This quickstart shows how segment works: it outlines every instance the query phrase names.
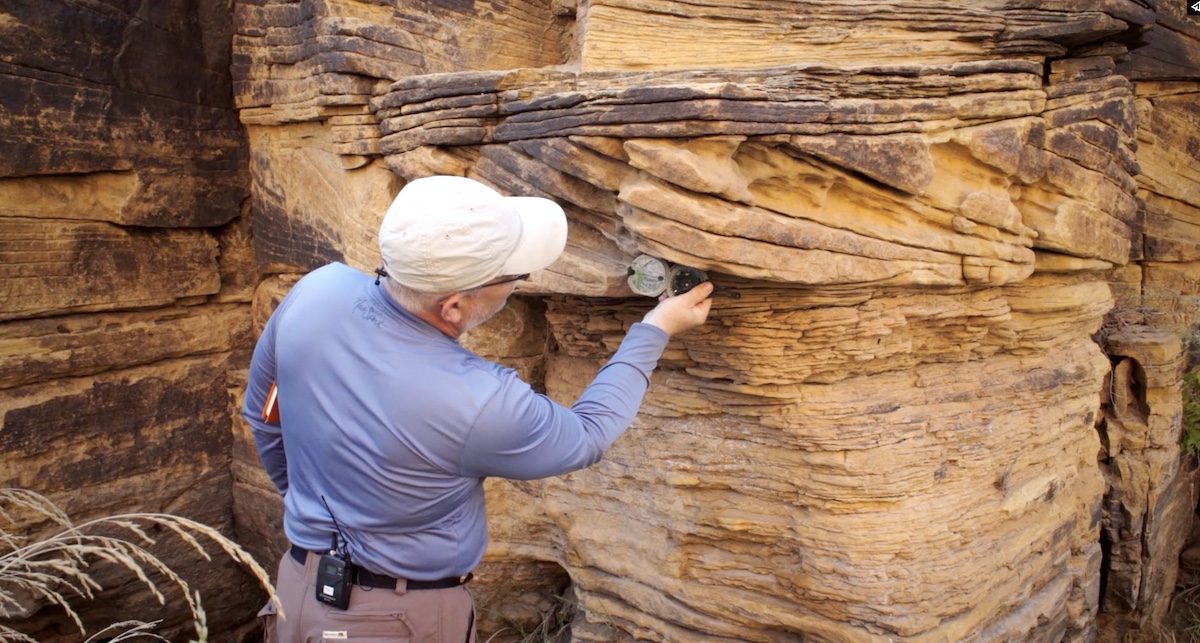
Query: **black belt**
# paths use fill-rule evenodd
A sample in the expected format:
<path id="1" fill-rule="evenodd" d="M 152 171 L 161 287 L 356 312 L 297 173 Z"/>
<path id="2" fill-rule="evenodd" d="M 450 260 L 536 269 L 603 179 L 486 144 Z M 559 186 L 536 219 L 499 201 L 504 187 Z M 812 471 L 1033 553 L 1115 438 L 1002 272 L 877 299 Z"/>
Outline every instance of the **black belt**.
<path id="1" fill-rule="evenodd" d="M 411 580 L 406 580 L 406 586 L 408 590 L 442 589 L 455 587 L 468 583 L 473 577 L 473 573 L 469 573 L 465 576 L 452 577 L 429 581 Z M 356 566 L 356 578 L 354 583 L 361 586 L 394 590 L 397 585 L 397 578 L 376 574 Z M 293 545 L 290 550 L 291 557 L 303 566 L 306 562 L 309 550 Z M 322 555 L 312 551 L 315 556 Z"/>

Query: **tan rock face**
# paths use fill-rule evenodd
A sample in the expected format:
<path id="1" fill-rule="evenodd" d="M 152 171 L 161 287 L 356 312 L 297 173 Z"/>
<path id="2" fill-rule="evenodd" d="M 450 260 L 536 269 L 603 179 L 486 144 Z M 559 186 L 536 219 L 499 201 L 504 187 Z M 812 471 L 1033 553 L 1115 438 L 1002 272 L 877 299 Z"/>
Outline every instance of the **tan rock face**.
<path id="1" fill-rule="evenodd" d="M 1200 306 L 1199 29 L 1178 3 L 977 2 L 962 6 L 918 0 L 893 7 L 834 2 L 619 0 L 150 2 L 133 13 L 100 3 L 9 10 L 1 19 L 0 214 L 0 419 L 6 483 L 48 492 L 79 518 L 131 509 L 178 511 L 231 530 L 270 568 L 283 550 L 281 507 L 236 412 L 252 337 L 301 273 L 332 260 L 370 271 L 378 260 L 374 231 L 390 199 L 406 180 L 434 173 L 472 175 L 506 192 L 550 196 L 564 205 L 571 224 L 567 253 L 464 344 L 511 365 L 554 398 L 569 404 L 652 302 L 628 291 L 626 267 L 639 252 L 700 268 L 742 297 L 717 299 L 709 324 L 670 342 L 638 420 L 597 467 L 536 483 L 489 480 L 493 545 L 475 583 L 484 638 L 516 624 L 529 629 L 568 593 L 574 640 L 1107 641 L 1162 619 L 1191 505 L 1192 472 L 1178 456 L 1178 379 Z M 195 566 L 213 627 L 235 640 L 253 626 L 249 586 L 230 567 Z M 110 600 L 87 619 L 110 621 L 147 597 L 119 577 Z M 170 613 L 166 627 L 186 638 L 187 615 Z M 26 629 L 49 636 L 56 623 L 39 616 Z"/>
<path id="2" fill-rule="evenodd" d="M 395 169 L 428 174 L 401 160 L 423 145 L 468 142 L 445 139 L 448 123 L 478 122 L 478 140 L 507 144 L 483 147 L 474 173 L 510 190 L 529 189 L 569 201 L 599 219 L 593 226 L 622 251 L 648 251 L 674 261 L 739 276 L 814 285 L 864 283 L 925 285 L 1000 284 L 1018 281 L 1032 274 L 1035 248 L 1119 266 L 1128 260 L 1132 222 L 1139 211 L 1130 169 L 1112 159 L 1129 155 L 1134 135 L 1132 90 L 1121 77 L 1059 83 L 1042 90 L 1038 66 L 1013 62 L 953 65 L 900 74 L 879 68 L 867 83 L 859 72 L 774 68 L 766 79 L 751 72 L 689 72 L 625 75 L 525 71 L 443 75 L 398 82 L 375 106 L 385 134 L 379 145 Z M 491 91 L 491 102 L 460 109 L 447 97 Z M 611 159 L 607 167 L 575 170 L 599 153 Z M 596 188 L 616 188 L 617 204 L 591 195 Z M 1081 134 L 1110 143 L 1108 148 L 1082 143 Z M 520 81 L 531 86 L 523 95 L 504 89 Z M 615 215 L 620 225 L 601 223 Z"/>
<path id="3" fill-rule="evenodd" d="M 620 70 L 681 69 L 712 67 L 753 68 L 772 67 L 798 59 L 841 67 L 848 59 L 856 65 L 907 64 L 917 61 L 934 64 L 993 58 L 1042 58 L 1060 56 L 1072 43 L 1122 33 L 1130 22 L 1141 25 L 1154 19 L 1147 8 L 1132 2 L 1110 2 L 1103 10 L 1087 11 L 1055 3 L 1028 3 L 1017 9 L 998 2 L 973 3 L 969 6 L 949 6 L 939 3 L 908 3 L 897 6 L 865 6 L 837 3 L 754 0 L 732 6 L 715 0 L 684 2 L 673 0 L 595 0 L 586 4 L 588 27 L 582 41 L 582 65 L 588 69 Z"/>
<path id="4" fill-rule="evenodd" d="M 42 492 L 78 521 L 134 512 L 169 512 L 197 520 L 233 536 L 230 416 L 225 375 L 244 368 L 253 340 L 249 302 L 259 278 L 244 209 L 250 188 L 249 147 L 232 100 L 230 80 L 232 17 L 227 2 L 166 0 L 142 6 L 103 2 L 5 6 L 0 17 L 0 287 L 0 485 Z M 151 549 L 202 595 L 212 631 L 234 635 L 254 613 L 251 603 L 263 596 L 256 583 L 210 543 L 211 563 L 171 534 L 151 533 L 158 543 Z M 162 621 L 162 635 L 186 641 L 195 631 L 181 591 L 159 574 L 149 576 L 167 595 L 163 607 L 132 574 L 96 559 L 90 569 L 106 588 L 96 601 L 73 601 L 91 635 L 110 624 L 135 618 Z M 43 642 L 82 640 L 60 610 L 49 607 L 29 619 L 4 623 Z M 48 525 L 5 524 L 21 536 L 46 535 Z"/>
<path id="5" fill-rule="evenodd" d="M 0 269 L 0 281 L 4 286 L 4 311 L 0 313 L 0 320 L 42 316 L 57 312 L 74 312 L 167 305 L 192 297 L 216 294 L 220 285 L 216 242 L 209 233 L 186 230 L 165 230 L 153 233 L 97 222 L 46 221 L 34 219 L 10 218 L 0 234 L 0 250 L 9 260 Z"/>
<path id="6" fill-rule="evenodd" d="M 712 332 L 687 334 L 673 353 L 702 363 L 714 351 L 747 357 L 741 364 L 775 374 L 774 381 L 750 384 L 728 369 L 718 377 L 701 366 L 660 372 L 638 422 L 600 466 L 543 484 L 550 522 L 582 549 L 604 540 L 603 552 L 568 550 L 560 557 L 608 616 L 644 623 L 651 608 L 661 637 L 674 640 L 723 636 L 766 641 L 771 630 L 815 632 L 830 640 L 867 640 L 871 633 L 960 641 L 992 624 L 997 614 L 1034 604 L 1061 621 L 1071 585 L 1085 586 L 1086 578 L 1071 579 L 1064 566 L 1077 557 L 1099 556 L 1095 517 L 1104 484 L 1096 468 L 1095 395 L 1108 363 L 1077 326 L 1047 333 L 1044 325 L 1067 305 L 1029 302 L 1031 288 L 1009 298 L 1003 290 L 991 294 L 992 320 L 962 306 L 961 296 L 927 297 L 922 303 L 883 294 L 843 306 L 843 330 L 872 309 L 886 308 L 910 335 L 895 332 L 894 354 L 871 366 L 854 368 L 866 354 L 861 341 L 823 339 L 828 351 L 805 353 L 800 336 L 820 324 L 803 321 L 830 314 L 831 307 L 805 309 L 805 293 L 773 290 L 774 315 L 756 315 L 722 306 L 714 313 Z M 579 356 L 550 362 L 551 395 L 571 400 L 586 383 L 602 350 L 582 348 L 606 343 L 587 336 L 572 344 Z M 937 316 L 943 329 L 978 323 L 976 357 L 928 355 L 914 328 Z M 798 365 L 826 360 L 826 380 L 771 367 L 786 359 Z M 576 315 L 557 313 L 567 299 L 549 313 L 560 342 L 579 324 Z M 1098 283 L 1064 284 L 1039 278 L 1045 290 L 1089 296 Z M 759 337 L 762 349 L 776 348 L 780 361 L 760 357 L 765 352 L 727 338 L 726 331 Z M 595 305 L 577 313 L 591 320 L 611 314 L 629 324 L 636 315 Z M 1024 604 L 1017 598 L 1061 581 L 1061 586 Z M 674 598 L 669 607 L 652 599 L 660 592 Z M 788 332 L 770 327 L 789 318 Z"/>
<path id="7" fill-rule="evenodd" d="M 1174 332 L 1136 328 L 1107 335 L 1107 348 L 1117 360 L 1106 395 L 1104 427 L 1105 450 L 1102 470 L 1114 493 L 1110 493 L 1108 518 L 1104 528 L 1104 541 L 1109 545 L 1111 573 L 1103 600 L 1114 608 L 1103 619 L 1119 622 L 1119 614 L 1142 614 L 1160 621 L 1168 612 L 1178 566 L 1160 563 L 1178 557 L 1183 535 L 1191 530 L 1194 502 L 1188 481 L 1195 475 L 1177 455 L 1180 426 L 1172 414 L 1179 412 L 1180 384 L 1185 365 L 1183 343 Z"/>
<path id="8" fill-rule="evenodd" d="M 569 404 L 652 301 L 634 297 L 624 283 L 629 260 L 641 252 L 702 269 L 742 298 L 717 300 L 708 324 L 670 342 L 638 421 L 597 467 L 549 481 L 489 481 L 493 543 L 477 587 L 485 611 L 517 564 L 569 573 L 581 611 L 571 628 L 575 640 L 742 640 L 1085 641 L 1158 618 L 1173 578 L 1172 549 L 1186 510 L 1170 387 L 1179 366 L 1158 336 L 1114 340 L 1110 361 L 1095 340 L 1131 323 L 1166 318 L 1141 310 L 1153 283 L 1165 295 L 1194 292 L 1196 193 L 1194 167 L 1195 29 L 1173 8 L 1154 11 L 1139 3 L 978 3 L 966 7 L 920 2 L 894 7 L 817 3 L 592 0 L 511 6 L 493 31 L 479 28 L 491 9 L 463 4 L 452 25 L 474 35 L 433 51 L 422 44 L 448 41 L 440 27 L 411 28 L 412 14 L 382 5 L 326 4 L 284 26 L 281 2 L 242 9 L 235 48 L 249 64 L 237 68 L 242 121 L 262 128 L 254 155 L 276 160 L 298 135 L 340 156 L 345 171 L 319 199 L 367 203 L 374 188 L 342 179 L 381 160 L 402 181 L 437 173 L 470 175 L 509 193 L 545 195 L 565 205 L 572 226 L 566 254 L 519 292 L 531 296 L 465 341 L 480 353 L 507 361 Z M 366 270 L 374 261 L 343 214 L 269 205 L 273 215 L 317 233 L 279 239 L 266 260 L 299 265 L 310 241 Z M 293 25 L 346 27 L 354 36 L 303 49 L 275 47 L 263 36 L 270 25 L 299 34 Z M 263 162 L 254 179 L 271 205 L 275 184 L 301 192 L 326 170 L 285 177 L 274 162 Z M 1131 403 L 1101 394 L 1115 382 L 1132 390 L 1142 376 L 1161 382 Z M 521 45 L 488 49 L 515 28 Z M 325 56 L 354 42 L 355 55 Z M 1186 309 L 1170 313 L 1177 326 L 1187 324 Z M 1127 52 L 1136 35 L 1149 45 Z"/>
<path id="9" fill-rule="evenodd" d="M 1109 634 L 1108 640 L 1144 629 L 1144 623 L 1158 622 L 1171 607 L 1166 597 L 1176 582 L 1179 553 L 1194 525 L 1196 470 L 1193 458 L 1179 459 L 1179 378 L 1182 371 L 1200 366 L 1198 322 L 1200 318 L 1197 237 L 1200 178 L 1194 170 L 1197 147 L 1198 102 L 1197 63 L 1200 58 L 1200 24 L 1184 15 L 1184 6 L 1159 6 L 1155 27 L 1141 37 L 1147 43 L 1117 65 L 1119 72 L 1136 81 L 1137 139 L 1138 194 L 1144 206 L 1143 245 L 1132 250 L 1141 260 L 1135 269 L 1121 271 L 1113 283 L 1121 283 L 1119 304 L 1105 324 L 1116 329 L 1104 339 L 1114 363 L 1101 428 L 1106 451 L 1100 463 L 1111 489 L 1106 502 L 1106 522 L 1102 538 L 1110 554 L 1104 613 L 1100 614 L 1100 632 Z M 1148 323 L 1159 333 L 1138 328 L 1130 323 Z"/>

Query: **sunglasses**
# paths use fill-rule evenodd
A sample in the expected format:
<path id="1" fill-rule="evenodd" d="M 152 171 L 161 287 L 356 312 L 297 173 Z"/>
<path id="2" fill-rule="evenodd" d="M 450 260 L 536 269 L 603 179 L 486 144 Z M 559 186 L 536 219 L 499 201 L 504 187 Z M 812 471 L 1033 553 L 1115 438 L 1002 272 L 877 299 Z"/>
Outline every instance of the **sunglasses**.
<path id="1" fill-rule="evenodd" d="M 481 285 L 459 291 L 463 293 L 508 283 L 525 280 L 529 278 L 531 274 L 527 273 L 519 275 L 503 277 Z M 450 295 L 438 300 L 438 304 L 443 303 L 449 299 Z"/>
<path id="2" fill-rule="evenodd" d="M 521 281 L 528 279 L 531 275 L 528 273 L 519 275 L 503 277 L 475 287 L 467 289 L 465 290 L 475 290 L 503 284 Z"/>

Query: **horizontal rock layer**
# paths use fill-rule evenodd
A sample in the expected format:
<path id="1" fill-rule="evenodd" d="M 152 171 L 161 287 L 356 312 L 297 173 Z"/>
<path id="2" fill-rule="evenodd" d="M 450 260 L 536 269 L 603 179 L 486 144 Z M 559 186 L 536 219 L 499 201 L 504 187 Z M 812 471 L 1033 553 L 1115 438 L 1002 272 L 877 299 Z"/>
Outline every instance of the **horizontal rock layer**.
<path id="1" fill-rule="evenodd" d="M 216 240 L 205 231 L 180 229 L 150 232 L 144 229 L 128 228 L 105 223 L 12 218 L 6 220 L 0 234 L 0 320 L 36 317 L 53 313 L 80 312 L 169 305 L 191 297 L 215 294 L 220 287 Z"/>
<path id="2" fill-rule="evenodd" d="M 664 640 L 775 640 L 785 632 L 805 632 L 823 640 L 873 640 L 882 635 L 914 640 L 974 640 L 990 627 L 998 630 L 984 640 L 1018 640 L 1027 634 L 1002 618 L 1020 610 L 1038 611 L 1067 630 L 1070 609 L 1090 613 L 1098 607 L 1084 598 L 1091 580 L 1082 573 L 1099 554 L 1097 538 L 1101 478 L 1096 467 L 1095 390 L 1108 372 L 1107 362 L 1085 335 L 1106 308 L 1103 282 L 1046 277 L 977 295 L 990 309 L 964 307 L 962 293 L 934 291 L 916 300 L 906 293 L 768 290 L 751 303 L 717 304 L 710 325 L 674 340 L 635 425 L 598 466 L 560 479 L 496 486 L 501 511 L 492 513 L 498 555 L 537 555 L 569 565 L 591 612 L 620 623 L 621 629 Z M 547 382 L 552 397 L 572 400 L 640 309 L 611 303 L 552 299 L 547 316 L 563 356 L 551 359 Z M 820 318 L 840 311 L 844 318 L 894 316 L 891 331 L 877 334 L 848 322 L 838 339 L 811 333 Z M 941 354 L 917 337 L 939 338 L 961 324 L 975 335 L 942 344 L 964 346 L 960 355 Z M 781 378 L 788 364 L 829 364 L 826 376 Z M 739 361 L 746 373 L 712 372 L 717 352 Z M 530 518 L 528 496 L 538 498 L 546 518 Z"/>
<path id="3" fill-rule="evenodd" d="M 49 8 L 23 3 L 6 9 L 4 56 L 0 68 L 0 143 L 6 151 L 0 163 L 0 216 L 40 216 L 107 221 L 127 225 L 159 227 L 206 227 L 224 224 L 236 217 L 248 183 L 245 139 L 234 110 L 228 66 L 230 54 L 218 33 L 229 28 L 229 19 L 210 0 L 188 3 L 172 0 L 134 9 L 117 2 L 63 2 Z M 67 25 L 88 38 L 65 40 L 62 34 Z"/>
<path id="4" fill-rule="evenodd" d="M 587 32 L 581 43 L 581 65 L 587 70 L 670 69 L 705 67 L 761 68 L 801 59 L 840 65 L 850 60 L 856 65 L 903 64 L 916 60 L 926 64 L 1020 57 L 1036 60 L 1061 57 L 1071 45 L 1121 33 L 1127 29 L 1154 21 L 1154 12 L 1141 3 L 1125 0 L 1084 7 L 1062 2 L 1037 2 L 1019 3 L 982 2 L 963 7 L 934 2 L 912 2 L 865 6 L 843 3 L 752 0 L 731 5 L 717 0 L 594 0 L 587 5 Z"/>
<path id="5" fill-rule="evenodd" d="M 1137 127 L 1130 84 L 1120 77 L 1092 74 L 1088 59 L 1058 63 L 1057 82 L 1043 89 L 1035 66 L 1016 60 L 928 67 L 860 69 L 794 67 L 769 70 L 630 73 L 575 73 L 538 70 L 430 75 L 400 81 L 371 105 L 381 122 L 380 148 L 389 164 L 407 178 L 444 171 L 449 162 L 424 150 L 480 146 L 472 174 L 508 191 L 546 195 L 574 206 L 572 221 L 592 227 L 623 254 L 599 263 L 593 274 L 619 275 L 619 265 L 640 251 L 733 276 L 811 284 L 1000 284 L 1021 281 L 1034 270 L 1034 248 L 1117 266 L 1129 260 L 1132 234 L 1142 227 L 1133 157 Z M 594 290 L 600 286 L 590 274 L 590 285 L 546 284 L 548 290 Z M 587 263 L 587 258 L 569 250 L 565 265 Z"/>
<path id="6" fill-rule="evenodd" d="M 0 470 L 5 486 L 36 490 L 57 503 L 76 523 L 124 513 L 169 513 L 188 517 L 232 535 L 229 487 L 230 436 L 228 399 L 221 384 L 225 371 L 249 358 L 245 350 L 213 352 L 209 355 L 168 360 L 147 365 L 0 389 L 0 448 L 5 454 Z M 165 608 L 153 613 L 147 611 L 148 600 L 153 602 L 142 581 L 120 567 L 96 562 L 89 570 L 105 589 L 101 600 L 73 602 L 91 633 L 131 617 L 164 619 L 160 632 L 185 639 L 195 630 L 179 588 L 164 575 L 151 569 L 149 577 L 178 609 Z M 157 529 L 147 532 L 158 541 L 150 550 L 203 594 L 211 624 L 226 629 L 246 618 L 244 604 L 222 600 L 212 588 L 223 587 L 243 596 L 257 596 L 255 585 L 210 539 L 199 539 L 212 558 L 207 561 L 187 543 Z M 43 641 L 64 640 L 62 613 L 49 611 L 13 625 Z M 15 527 L 30 537 L 49 535 L 51 525 Z"/>
<path id="7" fill-rule="evenodd" d="M 364 108 L 368 100 L 390 81 L 415 74 L 466 69 L 493 69 L 560 64 L 566 61 L 557 33 L 566 29 L 566 17 L 557 16 L 547 2 L 519 0 L 500 6 L 469 2 L 429 3 L 417 6 L 349 0 L 324 0 L 317 2 L 268 1 L 242 2 L 235 5 L 233 51 L 234 96 L 245 124 L 274 124 L 330 118 L 335 129 L 354 133 L 365 120 L 374 125 Z M 369 146 L 341 146 L 346 153 L 373 153 Z"/>
<path id="8" fill-rule="evenodd" d="M 220 0 L 164 0 L 151 3 L 70 0 L 51 4 L 8 3 L 0 15 L 0 190 L 0 437 L 5 455 L 0 471 L 3 486 L 25 488 L 51 496 L 77 522 L 121 513 L 170 512 L 203 522 L 232 537 L 229 410 L 221 384 L 227 371 L 247 361 L 252 340 L 248 303 L 258 278 L 249 229 L 249 151 L 232 95 L 229 4 Z M 252 617 L 261 589 L 213 543 L 201 538 L 211 560 L 168 533 L 150 529 L 155 552 L 202 596 L 213 637 L 231 636 Z M 111 624 L 131 619 L 162 620 L 160 633 L 170 640 L 186 640 L 196 632 L 181 589 L 153 570 L 150 579 L 166 593 L 161 606 L 141 581 L 112 561 L 92 560 L 90 570 L 105 588 L 95 600 L 70 597 L 91 636 Z M 59 609 L 47 609 L 28 619 L 4 623 L 45 643 L 81 639 Z M 22 536 L 38 535 L 37 525 L 8 525 Z"/>

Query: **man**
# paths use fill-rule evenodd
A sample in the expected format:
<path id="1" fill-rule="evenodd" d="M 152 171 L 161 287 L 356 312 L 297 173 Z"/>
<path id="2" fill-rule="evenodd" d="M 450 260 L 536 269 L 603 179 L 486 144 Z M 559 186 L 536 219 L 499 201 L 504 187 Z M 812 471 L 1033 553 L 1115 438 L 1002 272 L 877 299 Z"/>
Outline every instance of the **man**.
<path id="1" fill-rule="evenodd" d="M 390 206 L 378 233 L 383 262 L 377 279 L 337 262 L 313 271 L 295 285 L 268 322 L 254 352 L 243 412 L 252 425 L 261 460 L 285 500 L 285 530 L 293 548 L 281 560 L 276 583 L 286 618 L 264 613 L 268 641 L 295 643 L 368 637 L 375 641 L 474 642 L 474 604 L 465 584 L 488 546 L 483 480 L 490 476 L 534 480 L 591 466 L 632 422 L 669 336 L 703 324 L 709 312 L 711 283 L 662 301 L 631 329 L 613 357 L 570 409 L 533 391 L 513 370 L 482 359 L 459 345 L 458 337 L 502 309 L 519 280 L 554 263 L 565 247 L 568 226 L 562 209 L 553 201 L 532 197 L 504 197 L 478 181 L 440 175 L 407 183 Z M 264 412 L 273 384 L 277 386 L 279 422 Z M 349 589 L 345 610 L 335 605 Z"/>

